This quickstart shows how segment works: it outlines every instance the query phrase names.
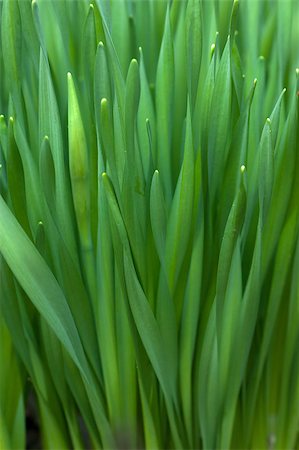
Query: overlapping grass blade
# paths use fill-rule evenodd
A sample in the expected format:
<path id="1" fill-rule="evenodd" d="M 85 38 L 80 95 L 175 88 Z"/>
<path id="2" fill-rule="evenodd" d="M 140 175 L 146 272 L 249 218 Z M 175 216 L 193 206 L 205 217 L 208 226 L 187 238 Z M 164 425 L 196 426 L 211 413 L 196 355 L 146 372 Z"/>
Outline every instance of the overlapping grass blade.
<path id="1" fill-rule="evenodd" d="M 1 25 L 0 42 L 0 333 L 0 446 L 25 449 L 25 410 L 33 401 L 42 448 L 220 448 L 261 448 L 267 450 L 298 447 L 299 401 L 298 325 L 299 135 L 298 117 L 299 61 L 297 52 L 299 9 L 296 2 L 233 0 L 144 1 L 40 1 L 3 0 L 0 4 Z"/>

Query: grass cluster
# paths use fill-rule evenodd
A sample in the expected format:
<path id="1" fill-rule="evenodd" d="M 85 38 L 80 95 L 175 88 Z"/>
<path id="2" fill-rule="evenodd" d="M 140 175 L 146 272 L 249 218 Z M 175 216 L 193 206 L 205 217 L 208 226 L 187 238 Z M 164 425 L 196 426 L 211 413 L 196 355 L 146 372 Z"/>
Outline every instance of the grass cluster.
<path id="1" fill-rule="evenodd" d="M 297 1 L 264 0 L 108 1 L 3 0 L 0 4 L 1 27 L 0 48 L 0 268 L 1 272 L 0 357 L 0 449 L 21 449 L 25 447 L 25 412 L 28 395 L 35 394 L 43 449 L 121 448 L 176 449 L 299 449 L 299 68 L 299 5 Z"/>

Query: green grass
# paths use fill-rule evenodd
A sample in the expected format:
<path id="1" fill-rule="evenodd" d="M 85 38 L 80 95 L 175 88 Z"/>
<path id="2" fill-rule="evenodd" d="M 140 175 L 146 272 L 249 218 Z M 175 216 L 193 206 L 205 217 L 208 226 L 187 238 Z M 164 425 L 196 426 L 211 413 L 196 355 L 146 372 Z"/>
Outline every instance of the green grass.
<path id="1" fill-rule="evenodd" d="M 0 332 L 0 450 L 24 449 L 26 438 L 25 414 L 28 397 L 36 401 L 43 449 L 125 448 L 170 449 L 299 449 L 299 44 L 299 5 L 297 1 L 208 0 L 168 1 L 76 0 L 3 0 L 0 4 L 1 27 L 0 48 Z"/>

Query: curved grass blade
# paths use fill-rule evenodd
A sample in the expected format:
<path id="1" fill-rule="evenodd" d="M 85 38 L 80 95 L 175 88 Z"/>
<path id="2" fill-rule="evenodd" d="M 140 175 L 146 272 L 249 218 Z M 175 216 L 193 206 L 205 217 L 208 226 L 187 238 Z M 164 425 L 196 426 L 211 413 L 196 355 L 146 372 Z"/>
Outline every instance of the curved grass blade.
<path id="1" fill-rule="evenodd" d="M 69 308 L 61 290 L 49 268 L 11 213 L 1 197 L 0 198 L 0 251 L 21 285 L 42 316 L 44 316 L 51 327 L 55 332 L 70 354 L 72 358 L 82 373 L 84 374 L 86 362 L 81 342 Z"/>

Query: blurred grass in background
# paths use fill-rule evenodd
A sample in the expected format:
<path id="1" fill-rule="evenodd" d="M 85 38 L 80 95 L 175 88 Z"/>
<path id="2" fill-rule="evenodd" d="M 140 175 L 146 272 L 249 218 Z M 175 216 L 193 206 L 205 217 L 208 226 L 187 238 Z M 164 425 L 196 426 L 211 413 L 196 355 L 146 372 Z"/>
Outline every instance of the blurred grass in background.
<path id="1" fill-rule="evenodd" d="M 42 444 L 44 449 L 97 448 L 299 449 L 299 441 L 299 109 L 299 2 L 274 0 L 108 1 L 3 0 L 0 4 L 1 27 L 0 48 L 0 300 L 0 449 L 26 448 L 25 412 L 28 402 L 36 399 Z"/>

